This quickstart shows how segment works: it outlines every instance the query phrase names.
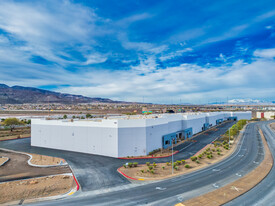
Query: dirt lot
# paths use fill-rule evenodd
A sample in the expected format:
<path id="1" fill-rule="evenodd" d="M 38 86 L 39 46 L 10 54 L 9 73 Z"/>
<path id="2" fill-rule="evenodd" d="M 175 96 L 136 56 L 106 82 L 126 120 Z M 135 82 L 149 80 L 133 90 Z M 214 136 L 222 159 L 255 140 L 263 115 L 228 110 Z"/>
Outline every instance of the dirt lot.
<path id="1" fill-rule="evenodd" d="M 0 166 L 10 158 L 5 157 L 1 157 L 0 155 Z"/>
<path id="2" fill-rule="evenodd" d="M 59 176 L 52 176 L 25 180 L 8 182 L 0 184 L 0 204 L 18 200 L 21 200 L 37 198 L 49 196 L 53 196 L 63 194 L 70 191 L 75 186 L 75 182 L 72 176 L 57 175 Z"/>
<path id="3" fill-rule="evenodd" d="M 33 164 L 38 165 L 58 165 L 62 162 L 63 163 L 67 162 L 65 160 L 60 158 L 47 156 L 34 154 L 30 154 L 32 155 L 32 158 L 30 162 Z"/>
<path id="4" fill-rule="evenodd" d="M 4 165 L 0 167 L 0 182 L 2 182 L 14 180 L 18 180 L 26 178 L 34 177 L 38 177 L 56 174 L 72 173 L 68 165 L 59 166 L 53 167 L 44 167 L 42 168 L 30 166 L 28 163 L 28 161 L 30 157 L 24 154 L 16 153 L 9 151 L 1 150 L 0 148 L 0 156 L 8 157 L 10 160 Z"/>
<path id="5" fill-rule="evenodd" d="M 26 127 L 22 128 L 18 128 L 14 129 L 11 133 L 10 129 L 0 129 L 0 140 L 7 140 L 11 139 L 18 138 L 30 137 L 31 133 L 31 131 L 30 127 Z"/>
<path id="6" fill-rule="evenodd" d="M 179 164 L 178 166 L 178 170 L 174 169 L 174 173 L 172 176 L 172 166 L 170 162 L 168 166 L 167 163 L 159 163 L 154 167 L 152 162 L 148 161 L 148 162 L 152 163 L 149 165 L 153 166 L 154 174 L 147 170 L 150 168 L 146 165 L 138 165 L 137 167 L 127 168 L 129 167 L 125 168 L 124 167 L 120 168 L 120 171 L 129 176 L 138 179 L 150 180 L 154 180 L 163 179 L 179 175 L 181 175 L 209 166 L 209 165 L 217 162 L 229 156 L 234 150 L 237 144 L 236 140 L 233 145 L 232 144 L 231 149 L 227 150 L 220 146 L 221 147 L 214 147 L 214 145 L 210 144 L 204 149 L 198 153 L 198 155 L 203 153 L 207 148 L 211 149 L 207 152 L 212 152 L 213 158 L 209 159 L 206 154 L 205 156 L 204 154 L 202 158 L 197 158 L 199 162 L 193 161 L 191 159 L 185 160 L 185 164 Z M 221 149 L 220 155 L 217 154 L 217 148 Z M 189 168 L 184 168 L 187 163 L 191 167 Z M 213 148 L 216 151 L 212 151 Z M 162 168 L 165 167 L 164 169 Z"/>

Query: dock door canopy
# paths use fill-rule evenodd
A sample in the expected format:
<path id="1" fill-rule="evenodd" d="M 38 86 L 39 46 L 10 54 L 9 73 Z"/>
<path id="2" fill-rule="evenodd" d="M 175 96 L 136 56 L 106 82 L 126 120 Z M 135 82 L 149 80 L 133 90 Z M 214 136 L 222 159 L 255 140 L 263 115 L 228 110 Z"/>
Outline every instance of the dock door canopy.
<path id="1" fill-rule="evenodd" d="M 188 128 L 184 130 L 183 131 L 184 138 L 185 140 L 192 137 L 193 133 L 191 126 L 190 128 Z"/>
<path id="2" fill-rule="evenodd" d="M 237 121 L 237 116 L 232 116 L 234 117 L 228 117 L 228 121 L 229 120 Z"/>
<path id="3" fill-rule="evenodd" d="M 177 143 L 177 133 L 172 133 L 170 134 L 164 135 L 162 138 L 163 148 L 165 149 L 171 146 L 172 146 L 172 141 L 174 145 L 175 144 Z"/>
<path id="4" fill-rule="evenodd" d="M 187 140 L 185 139 L 192 137 L 193 133 L 192 128 L 187 128 L 187 129 L 173 133 L 168 134 L 163 136 L 162 139 L 162 145 L 164 149 L 168 148 L 168 147 L 172 146 L 172 141 L 174 145 L 175 144 L 179 141 L 183 140 Z"/>
<path id="5" fill-rule="evenodd" d="M 202 128 L 202 132 L 203 131 L 207 130 L 210 126 L 209 123 L 204 123 Z"/>
<path id="6" fill-rule="evenodd" d="M 223 121 L 223 119 L 217 119 L 216 122 L 217 125 L 222 123 Z"/>

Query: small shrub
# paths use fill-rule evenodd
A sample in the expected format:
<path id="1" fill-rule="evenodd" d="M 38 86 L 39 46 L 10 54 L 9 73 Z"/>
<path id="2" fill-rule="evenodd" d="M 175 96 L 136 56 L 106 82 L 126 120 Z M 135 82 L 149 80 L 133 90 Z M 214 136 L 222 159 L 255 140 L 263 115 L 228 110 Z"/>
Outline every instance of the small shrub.
<path id="1" fill-rule="evenodd" d="M 217 148 L 217 152 L 220 152 L 220 150 L 221 149 Z"/>
<path id="2" fill-rule="evenodd" d="M 171 164 L 168 162 L 166 162 L 166 165 L 169 166 Z"/>
<path id="3" fill-rule="evenodd" d="M 218 152 L 216 153 L 219 155 L 222 153 Z"/>
<path id="4" fill-rule="evenodd" d="M 174 168 L 178 165 L 176 163 L 173 163 L 173 168 Z"/>
<path id="5" fill-rule="evenodd" d="M 201 162 L 198 160 L 196 160 L 196 163 L 199 164 Z"/>
<path id="6" fill-rule="evenodd" d="M 146 165 L 149 166 L 150 166 L 150 162 L 146 162 Z"/>
<path id="7" fill-rule="evenodd" d="M 137 164 L 139 163 L 135 162 L 133 163 L 134 167 L 137 167 L 139 165 Z"/>
<path id="8" fill-rule="evenodd" d="M 211 150 L 214 152 L 217 150 L 213 149 Z"/>
<path id="9" fill-rule="evenodd" d="M 210 151 L 210 148 L 207 148 L 206 151 Z"/>
<path id="10" fill-rule="evenodd" d="M 185 164 L 185 160 L 181 160 L 182 164 Z"/>
<path id="11" fill-rule="evenodd" d="M 198 159 L 196 158 L 198 157 L 195 156 L 191 157 L 192 162 L 193 161 L 196 161 Z"/>
<path id="12" fill-rule="evenodd" d="M 141 170 L 141 173 L 144 173 L 144 170 Z"/>
<path id="13" fill-rule="evenodd" d="M 153 164 L 154 169 L 157 165 L 156 163 L 153 163 Z"/>
<path id="14" fill-rule="evenodd" d="M 152 170 L 153 168 L 153 166 L 148 166 L 149 170 Z"/>
<path id="15" fill-rule="evenodd" d="M 179 169 L 178 166 L 175 166 L 175 169 L 178 170 Z"/>
<path id="16" fill-rule="evenodd" d="M 177 165 L 180 165 L 181 163 L 182 162 L 178 160 L 177 162 L 176 160 Z"/>
<path id="17" fill-rule="evenodd" d="M 201 154 L 197 157 L 202 158 L 202 154 Z"/>
<path id="18" fill-rule="evenodd" d="M 133 165 L 133 163 L 128 163 L 128 165 L 131 169 Z"/>
<path id="19" fill-rule="evenodd" d="M 147 168 L 147 172 L 150 172 L 149 168 L 148 170 Z"/>
<path id="20" fill-rule="evenodd" d="M 125 169 L 127 167 L 125 163 L 123 166 Z"/>
<path id="21" fill-rule="evenodd" d="M 162 166 L 163 171 L 165 168 L 165 166 Z"/>
<path id="22" fill-rule="evenodd" d="M 152 173 L 153 175 L 155 172 L 153 169 L 149 171 Z"/>
<path id="23" fill-rule="evenodd" d="M 190 165 L 186 164 L 185 167 L 186 168 L 190 168 Z"/>
<path id="24" fill-rule="evenodd" d="M 208 157 L 206 158 L 212 159 L 213 157 L 213 155 L 211 154 L 206 156 Z"/>

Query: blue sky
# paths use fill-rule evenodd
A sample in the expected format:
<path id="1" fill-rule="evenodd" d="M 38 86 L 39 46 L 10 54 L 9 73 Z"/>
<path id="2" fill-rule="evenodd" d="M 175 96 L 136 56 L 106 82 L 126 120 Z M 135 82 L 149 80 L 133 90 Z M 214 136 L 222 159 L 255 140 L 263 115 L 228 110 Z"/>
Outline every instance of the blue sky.
<path id="1" fill-rule="evenodd" d="M 177 0 L 171 1 L 129 0 L 113 1 L 109 0 L 77 1 L 10 1 L 0 1 L 0 82 L 10 85 L 30 86 L 57 91 L 95 97 L 107 97 L 115 100 L 140 101 L 162 103 L 178 103 L 182 102 L 197 103 L 204 103 L 239 98 L 248 98 L 264 100 L 275 100 L 275 5 L 274 1 L 265 0 L 261 1 L 217 0 L 213 1 Z"/>

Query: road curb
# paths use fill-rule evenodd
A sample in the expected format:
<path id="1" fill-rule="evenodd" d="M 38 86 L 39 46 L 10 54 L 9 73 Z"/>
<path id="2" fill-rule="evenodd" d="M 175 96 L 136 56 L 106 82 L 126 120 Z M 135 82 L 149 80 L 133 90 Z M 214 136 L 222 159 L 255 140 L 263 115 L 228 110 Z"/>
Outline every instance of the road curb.
<path id="1" fill-rule="evenodd" d="M 4 140 L 0 140 L 0 141 L 4 141 L 15 140 L 21 139 L 30 138 L 30 135 L 29 137 L 25 137 L 15 138 Z"/>
<path id="2" fill-rule="evenodd" d="M 0 150 L 4 150 L 5 151 L 17 153 L 26 155 L 30 157 L 28 161 L 27 162 L 30 166 L 42 168 L 52 167 L 63 166 L 68 165 L 68 163 L 66 162 L 61 164 L 55 165 L 38 165 L 31 163 L 31 161 L 33 157 L 32 155 L 28 153 L 22 152 L 17 151 L 3 148 L 0 148 Z M 65 161 L 64 159 L 60 158 L 61 159 L 64 161 Z"/>
<path id="3" fill-rule="evenodd" d="M 21 204 L 29 203 L 45 201 L 50 200 L 55 200 L 67 197 L 73 195 L 77 190 L 77 185 L 76 187 L 69 189 L 71 190 L 63 194 L 52 196 L 36 198 L 28 199 L 24 200 Z M 44 176 L 42 177 L 47 177 L 63 175 L 72 176 L 74 177 L 73 173 L 67 173 L 63 174 L 59 174 L 55 175 Z M 17 205 L 19 200 L 18 200 L 10 202 L 4 203 L 2 204 L 4 205 Z M 28 178 L 31 179 L 37 179 L 35 178 Z M 39 178 L 43 178 L 41 177 L 36 177 Z M 18 181 L 22 181 L 20 180 L 15 180 Z M 24 180 L 26 180 L 25 178 Z M 5 183 L 4 181 L 3 183 Z M 21 200 L 20 201 L 21 203 Z"/>
<path id="4" fill-rule="evenodd" d="M 233 153 L 236 151 L 238 142 L 240 141 L 243 136 L 243 134 L 241 133 L 237 136 L 236 141 L 237 142 L 232 152 L 229 156 L 230 157 L 232 154 Z M 137 179 L 129 176 L 120 171 L 120 168 L 121 168 L 124 166 L 120 167 L 117 170 L 117 171 L 125 177 L 133 180 L 138 180 L 147 181 L 144 179 Z M 199 153 L 204 149 L 206 149 L 204 148 L 208 146 L 212 143 L 208 144 L 205 146 L 194 155 L 192 156 L 196 156 Z M 219 160 L 220 161 L 213 163 L 215 164 L 220 162 L 224 160 L 224 159 L 223 159 Z M 191 172 L 195 172 L 206 168 L 202 168 L 194 171 Z M 191 157 L 188 159 L 191 160 Z M 245 127 L 243 129 L 247 126 L 246 124 Z M 225 158 L 229 158 L 228 157 L 224 158 L 227 159 Z M 186 174 L 181 174 L 184 175 Z M 167 178 L 163 179 L 164 180 Z M 179 174 L 178 176 L 180 176 Z"/>
<path id="5" fill-rule="evenodd" d="M 117 173 L 118 172 L 125 177 L 129 179 L 142 181 L 145 179 L 137 179 L 129 176 L 123 173 L 120 169 L 121 168 L 123 167 L 121 167 L 117 169 Z"/>
<path id="6" fill-rule="evenodd" d="M 80 185 L 73 171 L 73 170 L 69 164 L 68 165 L 69 167 L 72 172 L 73 176 L 74 179 L 77 186 L 77 190 L 76 190 L 77 192 L 80 188 Z"/>
<path id="7" fill-rule="evenodd" d="M 131 158 L 124 157 L 126 158 L 122 157 L 117 158 L 119 159 L 124 159 L 128 160 L 129 159 L 129 160 L 134 159 L 151 159 L 160 158 L 164 158 L 169 157 L 178 153 L 180 152 L 178 151 L 177 151 L 172 154 L 164 156 L 154 157 L 139 157 L 133 158 L 135 157 Z"/>
<path id="8" fill-rule="evenodd" d="M 259 130 L 260 135 L 265 149 L 265 155 L 264 159 L 259 166 L 249 173 L 241 178 L 218 189 L 200 196 L 180 203 L 176 204 L 176 206 L 192 206 L 199 205 L 205 203 L 209 205 L 223 205 L 231 201 L 244 194 L 252 189 L 262 181 L 270 172 L 273 166 L 274 161 L 269 147 L 262 131 L 263 130 Z"/>
<path id="9" fill-rule="evenodd" d="M 7 158 L 7 160 L 3 162 L 0 166 L 1 167 L 2 166 L 10 160 L 8 157 L 4 157 L 4 156 L 2 157 Z"/>

